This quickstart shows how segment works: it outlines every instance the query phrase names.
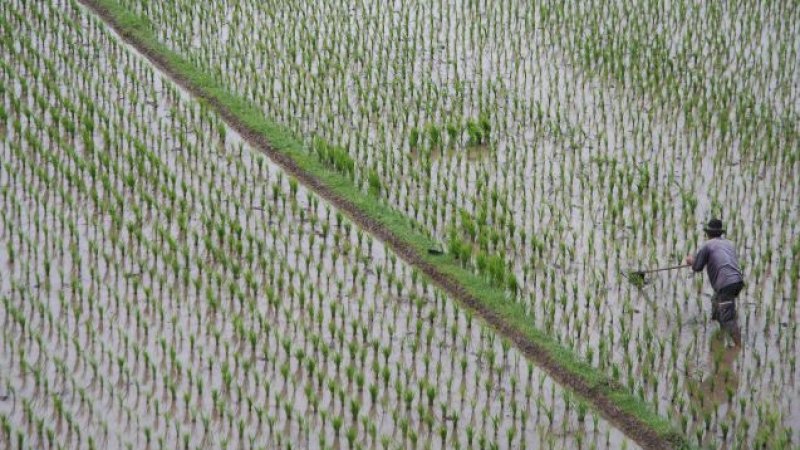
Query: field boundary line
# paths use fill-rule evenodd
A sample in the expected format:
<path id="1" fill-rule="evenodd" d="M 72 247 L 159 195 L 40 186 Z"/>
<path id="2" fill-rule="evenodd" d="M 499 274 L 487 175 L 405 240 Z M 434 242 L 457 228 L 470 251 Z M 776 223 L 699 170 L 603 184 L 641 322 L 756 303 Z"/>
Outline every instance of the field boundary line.
<path id="1" fill-rule="evenodd" d="M 74 0 L 86 7 L 169 78 L 211 108 L 248 142 L 309 189 L 348 215 L 353 222 L 386 244 L 403 259 L 428 277 L 502 336 L 508 339 L 528 358 L 562 386 L 580 397 L 626 435 L 646 449 L 689 448 L 686 438 L 647 403 L 639 399 L 598 369 L 588 364 L 574 352 L 533 326 L 522 305 L 508 300 L 504 291 L 465 269 L 450 255 L 429 255 L 427 249 L 439 244 L 414 229 L 411 219 L 371 195 L 362 191 L 348 178 L 326 167 L 294 138 L 291 132 L 265 118 L 263 113 L 242 98 L 230 92 L 182 56 L 159 41 L 154 35 L 147 20 L 132 13 L 115 0 Z"/>

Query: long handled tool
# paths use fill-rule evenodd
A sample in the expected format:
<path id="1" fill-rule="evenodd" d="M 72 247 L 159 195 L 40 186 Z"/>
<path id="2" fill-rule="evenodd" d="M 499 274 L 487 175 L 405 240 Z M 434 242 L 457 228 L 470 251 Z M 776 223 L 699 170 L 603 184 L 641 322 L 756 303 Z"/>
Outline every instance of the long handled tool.
<path id="1" fill-rule="evenodd" d="M 646 274 L 664 271 L 674 270 L 684 268 L 691 267 L 691 264 L 684 264 L 682 265 L 678 265 L 660 268 L 632 271 L 630 271 L 626 274 L 622 274 L 632 283 L 638 286 L 644 285 L 644 278 Z"/>
<path id="2" fill-rule="evenodd" d="M 641 270 L 629 272 L 629 276 L 644 276 L 645 274 L 658 272 L 663 271 L 675 270 L 677 269 L 691 267 L 691 264 L 684 264 L 682 265 L 678 265 L 667 267 L 653 269 Z"/>

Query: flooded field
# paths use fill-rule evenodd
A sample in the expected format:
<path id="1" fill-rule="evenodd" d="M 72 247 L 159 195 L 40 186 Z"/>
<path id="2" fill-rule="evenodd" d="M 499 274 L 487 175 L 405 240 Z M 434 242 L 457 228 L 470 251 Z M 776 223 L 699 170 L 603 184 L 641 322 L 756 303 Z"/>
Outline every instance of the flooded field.
<path id="1" fill-rule="evenodd" d="M 800 8 L 796 2 L 584 1 L 434 1 L 291 2 L 219 1 L 199 9 L 183 1 L 122 0 L 122 4 L 148 19 L 158 37 L 305 140 L 310 150 L 334 147 L 355 161 L 354 181 L 418 222 L 419 226 L 492 282 L 508 287 L 528 308 L 533 322 L 648 401 L 698 445 L 714 447 L 796 446 L 800 439 L 800 380 L 796 371 L 800 274 L 800 119 Z M 620 275 L 626 271 L 677 264 L 702 243 L 702 225 L 714 215 L 722 218 L 740 254 L 747 284 L 738 304 L 745 342 L 741 350 L 731 351 L 709 317 L 711 288 L 703 276 L 680 271 L 649 276 L 644 286 L 633 286 Z"/>
<path id="2" fill-rule="evenodd" d="M 638 448 L 631 441 L 519 354 L 517 350 L 376 241 L 253 150 L 215 116 L 166 79 L 94 17 L 71 1 L 35 2 L 12 0 L 0 4 L 0 153 L 0 439 L 1 448 L 178 449 L 219 448 Z"/>

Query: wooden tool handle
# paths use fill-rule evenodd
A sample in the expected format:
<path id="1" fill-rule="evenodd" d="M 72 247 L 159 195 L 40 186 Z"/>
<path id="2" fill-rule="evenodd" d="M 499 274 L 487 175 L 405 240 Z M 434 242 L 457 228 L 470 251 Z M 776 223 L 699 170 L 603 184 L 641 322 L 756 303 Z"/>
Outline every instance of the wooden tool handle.
<path id="1" fill-rule="evenodd" d="M 679 265 L 662 268 L 653 269 L 649 270 L 641 271 L 641 273 L 652 273 L 661 271 L 665 271 L 678 269 L 683 268 L 690 267 L 693 265 L 689 264 L 682 264 L 684 265 Z"/>

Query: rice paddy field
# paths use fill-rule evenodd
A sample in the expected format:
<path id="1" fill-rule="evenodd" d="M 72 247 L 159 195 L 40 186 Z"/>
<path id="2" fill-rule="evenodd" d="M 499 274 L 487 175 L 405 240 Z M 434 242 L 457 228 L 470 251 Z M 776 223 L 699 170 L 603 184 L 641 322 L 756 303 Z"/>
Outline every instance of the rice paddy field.
<path id="1" fill-rule="evenodd" d="M 796 448 L 800 443 L 800 377 L 797 372 L 800 281 L 800 3 L 783 1 L 545 0 L 322 1 L 318 2 L 91 0 L 133 13 L 162 45 L 295 136 L 306 153 L 354 184 L 358 192 L 407 217 L 412 228 L 524 312 L 525 320 L 664 419 L 689 448 Z M 183 90 L 87 7 L 73 0 L 9 0 L 0 4 L 0 437 L 1 448 L 636 448 L 644 442 L 621 430 L 587 399 L 558 383 L 499 331 L 340 210 L 262 154 L 221 119 L 214 107 Z M 685 269 L 649 275 L 641 285 L 623 276 L 631 270 L 679 264 L 703 242 L 702 225 L 713 216 L 722 218 L 738 250 L 747 285 L 737 303 L 744 345 L 734 348 L 710 318 L 711 287 L 705 276 Z"/>

